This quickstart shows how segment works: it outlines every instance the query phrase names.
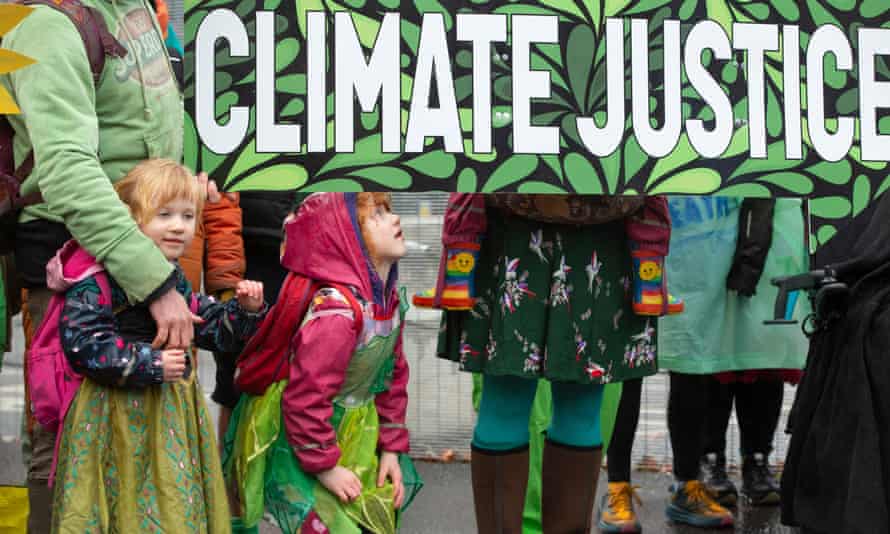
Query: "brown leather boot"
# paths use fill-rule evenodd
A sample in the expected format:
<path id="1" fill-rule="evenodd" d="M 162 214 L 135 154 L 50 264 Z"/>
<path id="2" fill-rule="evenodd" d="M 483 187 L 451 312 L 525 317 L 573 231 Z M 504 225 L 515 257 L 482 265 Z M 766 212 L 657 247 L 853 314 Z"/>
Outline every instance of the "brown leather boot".
<path id="1" fill-rule="evenodd" d="M 471 464 L 472 482 L 478 534 L 521 534 L 529 464 L 529 456 L 528 447 L 504 452 L 481 449 L 474 446 L 472 450 Z"/>
<path id="2" fill-rule="evenodd" d="M 596 489 L 601 464 L 602 447 L 582 448 L 559 444 L 548 439 L 545 445 L 543 456 L 542 491 L 542 521 L 544 534 L 590 534 Z"/>

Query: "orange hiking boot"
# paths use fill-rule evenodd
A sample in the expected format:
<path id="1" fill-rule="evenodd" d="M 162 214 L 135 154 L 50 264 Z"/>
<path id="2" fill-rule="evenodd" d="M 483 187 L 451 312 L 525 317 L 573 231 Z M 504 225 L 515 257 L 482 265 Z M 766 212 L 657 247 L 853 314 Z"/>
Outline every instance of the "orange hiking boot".
<path id="1" fill-rule="evenodd" d="M 610 534 L 640 534 L 642 530 L 641 524 L 636 515 L 634 507 L 634 501 L 639 505 L 643 505 L 636 491 L 636 487 L 627 482 L 609 482 L 607 494 L 603 495 L 600 504 L 598 527 L 600 532 Z"/>
<path id="2" fill-rule="evenodd" d="M 728 528 L 734 526 L 734 517 L 730 511 L 717 503 L 711 494 L 701 482 L 696 480 L 678 484 L 665 513 L 669 519 L 677 523 L 682 523 L 703 528 Z"/>

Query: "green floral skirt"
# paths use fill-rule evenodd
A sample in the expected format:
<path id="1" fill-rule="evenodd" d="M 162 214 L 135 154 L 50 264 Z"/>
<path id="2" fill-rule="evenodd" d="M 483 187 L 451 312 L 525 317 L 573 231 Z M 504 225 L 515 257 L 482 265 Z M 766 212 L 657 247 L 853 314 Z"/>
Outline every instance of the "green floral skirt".
<path id="1" fill-rule="evenodd" d="M 508 216 L 489 209 L 488 233 L 482 244 L 475 272 L 476 304 L 471 311 L 445 312 L 438 345 L 438 356 L 461 363 L 461 370 L 496 375 L 508 375 L 580 383 L 602 384 L 650 375 L 657 370 L 656 353 L 655 318 L 636 316 L 631 309 L 631 258 L 623 221 L 589 226 L 554 225 Z"/>
<path id="2" fill-rule="evenodd" d="M 103 533 L 201 533 L 222 534 L 230 532 L 229 510 L 212 421 L 208 414 L 201 389 L 193 372 L 188 380 L 140 389 L 107 388 L 87 379 L 82 383 L 66 417 L 61 439 L 55 485 L 53 512 L 53 532 Z"/>

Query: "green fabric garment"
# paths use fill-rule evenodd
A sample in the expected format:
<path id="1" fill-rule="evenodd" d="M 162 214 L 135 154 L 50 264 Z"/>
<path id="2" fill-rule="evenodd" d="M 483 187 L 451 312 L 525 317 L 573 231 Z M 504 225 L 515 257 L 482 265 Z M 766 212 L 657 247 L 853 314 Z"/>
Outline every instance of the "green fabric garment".
<path id="1" fill-rule="evenodd" d="M 187 380 L 139 389 L 127 389 L 101 386 L 88 379 L 83 382 L 65 420 L 60 443 L 53 504 L 54 532 L 156 532 L 161 524 L 165 533 L 229 534 L 230 517 L 213 424 L 204 400 L 203 392 L 193 372 Z"/>
<path id="2" fill-rule="evenodd" d="M 65 14 L 41 5 L 3 38 L 3 47 L 36 59 L 36 63 L 0 77 L 0 84 L 14 96 L 22 114 L 7 116 L 14 129 L 14 153 L 17 164 L 33 149 L 35 168 L 23 185 L 23 195 L 40 190 L 46 202 L 24 209 L 22 221 L 38 218 L 65 223 L 72 235 L 122 284 L 131 301 L 141 301 L 160 286 L 173 270 L 158 248 L 139 231 L 127 208 L 119 200 L 111 185 L 139 162 L 148 158 L 182 159 L 183 103 L 156 20 L 146 0 L 81 0 L 98 11 L 129 53 L 123 58 L 108 57 L 100 82 L 95 85 L 80 34 Z"/>
<path id="3" fill-rule="evenodd" d="M 550 423 L 552 407 L 550 384 L 547 380 L 539 380 L 538 387 L 529 422 L 530 441 L 529 446 L 529 474 L 523 518 L 523 534 L 544 534 L 541 520 L 542 472 L 543 449 L 545 440 L 545 433 Z M 603 451 L 607 450 L 614 426 L 621 395 L 622 387 L 621 382 L 604 386 L 600 418 L 603 441 Z M 477 373 L 473 375 L 473 388 L 472 395 L 474 409 L 478 412 L 482 389 L 482 375 Z"/>
<path id="4" fill-rule="evenodd" d="M 731 266 L 738 234 L 740 199 L 723 197 L 674 197 L 669 201 L 673 223 L 670 254 L 666 261 L 670 291 L 686 301 L 686 313 L 660 318 L 659 323 L 659 364 L 661 368 L 688 374 L 708 374 L 727 371 L 762 369 L 798 369 L 804 366 L 809 342 L 803 334 L 800 325 L 768 326 L 762 322 L 773 318 L 777 288 L 769 283 L 772 278 L 804 272 L 809 269 L 805 245 L 801 201 L 797 199 L 778 199 L 775 210 L 773 237 L 763 273 L 753 298 L 742 297 L 726 289 L 726 278 Z M 809 301 L 799 297 L 794 318 L 800 320 L 809 313 Z"/>
<path id="5" fill-rule="evenodd" d="M 472 311 L 445 312 L 437 350 L 440 357 L 459 362 L 462 370 L 499 376 L 508 375 L 585 384 L 602 384 L 650 375 L 656 371 L 655 338 L 656 319 L 636 316 L 631 309 L 631 259 L 623 221 L 582 227 L 546 224 L 489 211 L 488 235 L 482 244 L 475 272 L 477 301 Z"/>
<path id="6" fill-rule="evenodd" d="M 394 509 L 392 484 L 377 487 L 379 422 L 374 397 L 385 390 L 393 371 L 394 351 L 401 330 L 395 327 L 389 335 L 375 337 L 353 354 L 340 390 L 333 400 L 334 411 L 331 420 L 341 454 L 338 464 L 352 471 L 363 484 L 359 499 L 344 505 L 320 483 L 314 475 L 303 471 L 287 439 L 282 417 L 281 400 L 287 381 L 276 382 L 261 396 L 243 395 L 232 415 L 225 440 L 224 463 L 226 476 L 237 489 L 242 506 L 241 517 L 245 526 L 251 527 L 259 522 L 265 510 L 271 513 L 283 532 L 299 532 L 303 525 L 319 521 L 333 534 L 360 534 L 362 527 L 376 534 L 394 534 L 398 528 L 399 517 L 422 487 L 422 482 L 409 457 L 403 453 L 399 458 L 406 495 L 400 511 Z M 402 321 L 408 304 L 403 301 L 400 311 Z"/>

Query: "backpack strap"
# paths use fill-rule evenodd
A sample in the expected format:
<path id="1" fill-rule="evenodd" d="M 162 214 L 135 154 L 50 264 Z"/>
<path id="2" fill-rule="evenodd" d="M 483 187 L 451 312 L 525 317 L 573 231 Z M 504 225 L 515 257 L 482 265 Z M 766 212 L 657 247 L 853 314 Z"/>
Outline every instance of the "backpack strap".
<path id="1" fill-rule="evenodd" d="M 113 306 L 112 299 L 112 294 L 108 276 L 106 271 L 103 270 L 98 272 L 94 275 L 100 290 L 100 297 L 101 301 L 100 304 L 111 306 Z"/>
<path id="2" fill-rule="evenodd" d="M 105 67 L 106 56 L 122 58 L 128 54 L 127 50 L 110 32 L 101 13 L 93 8 L 83 5 L 80 0 L 12 0 L 12 2 L 27 6 L 44 5 L 65 14 L 71 21 L 80 34 L 83 42 L 92 73 L 94 84 L 98 84 Z M 17 193 L 18 188 L 32 172 L 34 165 L 33 152 L 29 152 L 22 163 L 15 170 L 12 177 L 18 184 L 7 184 L 7 189 Z M 15 209 L 43 202 L 42 196 L 38 191 L 22 197 L 13 196 Z"/>
<path id="3" fill-rule="evenodd" d="M 127 50 L 110 32 L 102 15 L 94 8 L 86 6 L 79 0 L 15 0 L 25 6 L 43 5 L 50 7 L 66 15 L 78 30 L 81 36 L 93 75 L 94 83 L 98 83 L 105 68 L 106 55 L 122 58 L 127 55 Z"/>
<path id="4" fill-rule="evenodd" d="M 334 283 L 327 283 L 323 284 L 319 284 L 316 288 L 316 290 L 321 287 L 331 287 L 339 291 L 348 301 L 354 316 L 354 323 L 359 335 L 361 335 L 364 326 L 363 322 L 364 318 L 364 311 L 358 300 L 349 288 L 340 284 Z"/>

